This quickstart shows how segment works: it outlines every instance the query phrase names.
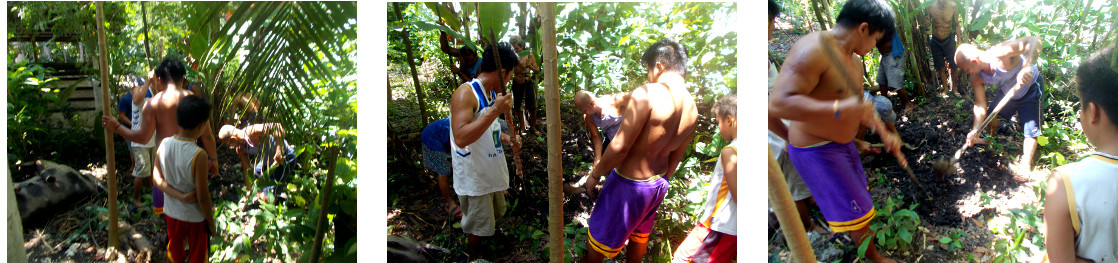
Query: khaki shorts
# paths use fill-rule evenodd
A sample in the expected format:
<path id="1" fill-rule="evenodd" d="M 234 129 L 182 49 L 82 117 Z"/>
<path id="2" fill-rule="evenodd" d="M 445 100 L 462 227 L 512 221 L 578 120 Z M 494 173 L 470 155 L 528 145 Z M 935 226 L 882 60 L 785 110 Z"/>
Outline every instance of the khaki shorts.
<path id="1" fill-rule="evenodd" d="M 152 162 L 153 148 L 133 147 L 133 161 L 135 168 L 134 168 L 132 176 L 139 178 L 146 178 L 152 176 L 153 163 Z"/>
<path id="2" fill-rule="evenodd" d="M 503 216 L 506 211 L 506 201 L 504 195 L 504 191 L 498 191 L 480 196 L 473 196 L 459 195 L 459 202 L 462 212 L 461 227 L 465 233 L 480 236 L 492 236 L 495 232 L 495 224 L 496 218 Z"/>
<path id="3" fill-rule="evenodd" d="M 791 162 L 787 151 L 782 151 L 778 159 L 778 162 L 785 177 L 787 186 L 789 187 L 790 193 L 794 201 L 799 201 L 811 197 L 811 193 L 807 186 L 802 179 Z"/>

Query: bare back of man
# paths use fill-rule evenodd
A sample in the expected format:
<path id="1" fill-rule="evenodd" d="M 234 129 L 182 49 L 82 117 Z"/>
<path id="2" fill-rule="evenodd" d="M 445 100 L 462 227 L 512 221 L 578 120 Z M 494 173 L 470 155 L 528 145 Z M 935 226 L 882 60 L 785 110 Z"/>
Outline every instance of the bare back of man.
<path id="1" fill-rule="evenodd" d="M 812 99 L 824 101 L 840 100 L 839 104 L 850 103 L 857 103 L 858 97 L 863 93 L 862 76 L 863 66 L 858 56 L 842 51 L 838 45 L 826 45 L 826 43 L 836 43 L 832 35 L 826 31 L 812 33 L 803 37 L 793 45 L 784 65 L 784 69 L 777 78 L 776 86 L 794 87 L 774 90 L 784 95 L 773 98 L 782 98 L 794 95 L 805 95 Z M 804 120 L 791 120 L 789 132 L 789 144 L 802 147 L 828 141 L 844 144 L 853 140 L 856 134 L 857 128 L 861 122 L 862 116 L 844 116 L 840 110 L 835 118 L 816 118 Z M 823 111 L 832 111 L 830 107 Z"/>
<path id="2" fill-rule="evenodd" d="M 621 173 L 631 178 L 640 180 L 667 173 L 675 167 L 672 158 L 672 152 L 682 152 L 691 141 L 695 132 L 698 115 L 693 96 L 683 87 L 671 87 L 665 84 L 657 83 L 650 83 L 634 90 L 628 108 L 632 108 L 635 115 L 631 118 L 626 114 L 622 125 L 637 124 L 640 128 L 632 147 L 621 163 L 616 169 Z M 619 138 L 623 133 L 618 133 Z"/>
<path id="3" fill-rule="evenodd" d="M 957 12 L 957 6 L 955 2 L 951 0 L 939 0 L 928 8 L 929 13 L 932 18 L 933 26 L 933 36 L 939 39 L 945 39 L 950 36 L 954 29 L 955 20 L 955 16 Z"/>

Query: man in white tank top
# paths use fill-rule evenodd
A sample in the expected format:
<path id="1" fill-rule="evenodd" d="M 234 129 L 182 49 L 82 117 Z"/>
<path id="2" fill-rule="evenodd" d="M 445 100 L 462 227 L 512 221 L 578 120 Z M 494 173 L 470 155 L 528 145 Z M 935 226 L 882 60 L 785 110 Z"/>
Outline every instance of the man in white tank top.
<path id="1" fill-rule="evenodd" d="M 134 168 L 132 174 L 134 178 L 133 191 L 134 205 L 139 206 L 139 194 L 142 189 L 151 185 L 152 159 L 153 148 L 155 144 L 155 139 L 153 135 L 146 143 L 128 142 L 133 150 L 133 160 Z M 160 91 L 153 89 L 152 81 L 137 80 L 138 84 L 131 89 L 131 115 L 130 122 L 132 123 L 131 130 L 138 131 L 141 127 L 143 122 L 142 109 L 154 94 Z M 161 202 L 163 196 L 162 192 L 157 188 L 153 188 L 153 202 Z M 162 214 L 162 206 L 156 206 L 153 212 L 157 215 Z M 151 72 L 148 77 L 151 78 Z"/>
<path id="2" fill-rule="evenodd" d="M 1077 94 L 1081 101 L 1079 115 L 1083 131 L 1096 152 L 1078 162 L 1065 165 L 1054 169 L 1048 180 L 1045 213 L 1047 257 L 1052 262 L 1118 262 L 1118 124 L 1118 72 L 1112 69 L 1111 63 L 1115 47 L 1110 47 L 1094 54 L 1079 66 L 1077 73 L 1078 85 Z"/>
<path id="3" fill-rule="evenodd" d="M 482 61 L 480 72 L 476 78 L 459 86 L 452 96 L 451 104 L 450 125 L 451 148 L 454 188 L 459 195 L 459 202 L 462 212 L 461 228 L 467 235 L 467 251 L 471 261 L 481 257 L 476 248 L 482 237 L 492 236 L 495 231 L 496 218 L 503 215 L 505 211 L 504 191 L 508 188 L 509 175 L 502 145 L 511 143 L 507 135 L 501 133 L 500 126 L 496 120 L 499 115 L 510 111 L 512 95 L 508 93 L 498 95 L 496 91 L 508 83 L 513 68 L 519 64 L 519 58 L 507 43 L 498 43 L 499 56 L 494 55 L 491 47 L 486 49 Z M 512 148 L 519 148 L 518 138 L 512 144 Z M 499 57 L 501 68 L 498 69 L 495 60 Z"/>

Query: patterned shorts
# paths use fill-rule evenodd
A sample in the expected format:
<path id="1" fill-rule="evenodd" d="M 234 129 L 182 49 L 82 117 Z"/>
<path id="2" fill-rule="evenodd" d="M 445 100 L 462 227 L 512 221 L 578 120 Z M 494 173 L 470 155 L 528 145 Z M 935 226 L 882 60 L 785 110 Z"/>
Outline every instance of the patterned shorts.
<path id="1" fill-rule="evenodd" d="M 425 145 L 422 145 L 423 164 L 425 168 L 434 172 L 442 176 L 452 176 L 452 163 L 450 152 L 442 152 L 431 149 Z"/>

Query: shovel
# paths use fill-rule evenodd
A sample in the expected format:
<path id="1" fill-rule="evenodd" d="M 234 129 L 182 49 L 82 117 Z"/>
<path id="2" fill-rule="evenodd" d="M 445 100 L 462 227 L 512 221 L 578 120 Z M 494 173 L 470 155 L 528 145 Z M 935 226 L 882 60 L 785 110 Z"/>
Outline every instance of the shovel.
<path id="1" fill-rule="evenodd" d="M 951 159 L 941 158 L 936 161 L 933 166 L 933 169 L 939 178 L 941 178 L 947 175 L 954 175 L 958 169 L 955 169 L 959 159 L 968 146 L 966 142 L 954 153 Z M 993 110 L 990 114 L 988 114 L 983 122 L 977 129 L 978 135 L 982 134 L 988 124 L 997 117 L 998 114 L 1022 87 L 1018 86 L 1016 89 L 1009 91 Z"/>

